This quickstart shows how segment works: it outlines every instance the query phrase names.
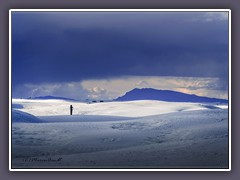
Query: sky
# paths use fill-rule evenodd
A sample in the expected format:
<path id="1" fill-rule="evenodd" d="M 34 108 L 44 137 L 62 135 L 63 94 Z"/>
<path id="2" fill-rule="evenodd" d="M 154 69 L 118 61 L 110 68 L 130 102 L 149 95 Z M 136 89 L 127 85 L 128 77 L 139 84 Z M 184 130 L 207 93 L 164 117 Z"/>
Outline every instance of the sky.
<path id="1" fill-rule="evenodd" d="M 66 97 L 78 99 L 113 99 L 124 94 L 134 88 L 145 88 L 166 89 L 204 96 L 228 99 L 228 12 L 12 12 L 11 22 L 12 26 L 12 92 L 13 98 L 24 98 L 49 95 Z"/>

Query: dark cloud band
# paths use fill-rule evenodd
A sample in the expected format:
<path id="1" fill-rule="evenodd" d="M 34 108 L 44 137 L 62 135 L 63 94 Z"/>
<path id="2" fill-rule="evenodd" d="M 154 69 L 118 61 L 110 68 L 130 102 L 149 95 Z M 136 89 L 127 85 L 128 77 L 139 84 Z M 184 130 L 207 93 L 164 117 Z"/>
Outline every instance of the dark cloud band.
<path id="1" fill-rule="evenodd" d="M 92 13 L 73 13 L 13 12 L 12 17 L 12 62 L 13 86 L 20 85 L 26 83 L 37 83 L 60 82 L 78 81 L 86 79 L 113 78 L 114 77 L 131 75 L 142 76 L 176 76 L 199 77 L 217 77 L 221 78 L 223 82 L 227 82 L 228 76 L 228 19 L 214 18 L 214 14 L 207 16 L 205 12 L 173 13 L 128 13 L 124 12 Z"/>

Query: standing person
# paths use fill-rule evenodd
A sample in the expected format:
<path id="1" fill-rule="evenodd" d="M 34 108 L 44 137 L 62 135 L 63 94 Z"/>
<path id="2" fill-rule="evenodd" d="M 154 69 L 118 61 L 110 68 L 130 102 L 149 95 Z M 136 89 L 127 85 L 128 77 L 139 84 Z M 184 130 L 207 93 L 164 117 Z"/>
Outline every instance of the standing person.
<path id="1" fill-rule="evenodd" d="M 70 106 L 70 115 L 72 115 L 73 110 L 73 106 L 71 104 Z"/>

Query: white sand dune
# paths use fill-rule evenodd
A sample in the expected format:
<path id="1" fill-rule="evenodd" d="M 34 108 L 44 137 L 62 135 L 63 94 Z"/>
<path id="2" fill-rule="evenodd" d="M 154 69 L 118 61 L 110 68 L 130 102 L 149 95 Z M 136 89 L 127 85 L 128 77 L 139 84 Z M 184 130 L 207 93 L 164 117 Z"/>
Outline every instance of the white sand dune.
<path id="1" fill-rule="evenodd" d="M 17 110 L 13 109 L 12 112 L 12 121 L 13 123 L 18 122 L 18 123 L 22 122 L 29 123 L 36 123 L 43 122 L 40 119 L 32 115 L 25 112 L 24 112 Z"/>
<path id="2" fill-rule="evenodd" d="M 151 100 L 146 100 L 118 102 L 106 102 L 89 104 L 81 102 L 72 101 L 56 100 L 31 100 L 17 99 L 13 99 L 13 105 L 20 105 L 24 107 L 20 110 L 29 113 L 36 116 L 44 116 L 65 115 L 69 115 L 70 111 L 68 106 L 73 105 L 74 109 L 73 112 L 74 115 L 107 115 L 112 116 L 135 117 L 141 117 L 168 113 L 184 111 L 199 110 L 209 109 L 209 107 L 216 107 L 218 105 L 209 105 L 206 108 L 203 104 L 197 103 L 186 103 L 157 101 Z M 226 106 L 218 106 L 220 108 L 226 108 Z"/>

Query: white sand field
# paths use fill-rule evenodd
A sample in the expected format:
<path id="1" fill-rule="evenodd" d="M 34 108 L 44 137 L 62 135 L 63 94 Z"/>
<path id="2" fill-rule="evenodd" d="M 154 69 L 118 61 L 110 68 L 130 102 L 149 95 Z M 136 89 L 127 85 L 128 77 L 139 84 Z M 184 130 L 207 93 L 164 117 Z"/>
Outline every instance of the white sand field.
<path id="1" fill-rule="evenodd" d="M 182 103 L 157 101 L 146 100 L 142 101 L 114 102 L 106 102 L 89 104 L 81 102 L 58 100 L 35 100 L 13 99 L 12 124 L 12 167 L 15 168 L 129 168 L 228 168 L 228 108 L 225 104 Z M 74 108 L 72 117 L 69 114 L 69 107 L 72 104 Z"/>

